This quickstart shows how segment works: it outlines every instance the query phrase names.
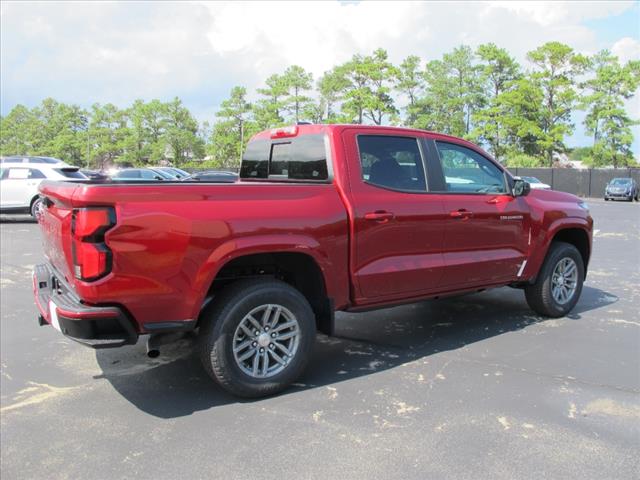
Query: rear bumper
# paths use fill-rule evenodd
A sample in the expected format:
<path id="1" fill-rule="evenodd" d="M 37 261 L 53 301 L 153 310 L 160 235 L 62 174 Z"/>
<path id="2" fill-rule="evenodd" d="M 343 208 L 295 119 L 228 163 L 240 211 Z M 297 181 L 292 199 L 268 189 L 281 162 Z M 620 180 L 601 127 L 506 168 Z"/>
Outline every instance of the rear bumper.
<path id="1" fill-rule="evenodd" d="M 33 286 L 35 303 L 40 313 L 38 320 L 40 325 L 51 325 L 67 337 L 92 348 L 111 348 L 137 343 L 138 335 L 126 313 L 121 309 L 115 306 L 108 306 L 102 307 L 86 305 L 78 298 L 67 284 L 60 278 L 49 264 L 41 264 L 34 267 L 33 278 Z"/>

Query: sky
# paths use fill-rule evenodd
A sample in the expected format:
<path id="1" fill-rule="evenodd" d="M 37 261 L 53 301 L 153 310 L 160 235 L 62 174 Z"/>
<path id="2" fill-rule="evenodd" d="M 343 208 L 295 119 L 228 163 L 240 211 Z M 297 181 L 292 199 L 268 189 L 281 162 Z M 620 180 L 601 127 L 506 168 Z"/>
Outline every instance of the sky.
<path id="1" fill-rule="evenodd" d="M 17 103 L 32 107 L 48 97 L 86 107 L 94 103 L 113 103 L 124 108 L 138 98 L 169 100 L 178 96 L 200 121 L 214 121 L 217 108 L 235 85 L 245 86 L 251 95 L 270 74 L 282 72 L 294 63 L 313 73 L 315 78 L 357 53 L 369 54 L 379 46 L 387 50 L 391 61 L 398 64 L 409 55 L 418 55 L 425 61 L 435 59 L 463 43 L 475 47 L 489 41 L 507 49 L 527 69 L 526 53 L 551 40 L 567 43 L 578 52 L 590 55 L 606 47 L 623 61 L 640 58 L 640 1 L 569 2 L 356 2 L 352 1 L 248 2 L 1 2 L 0 7 L 0 113 L 5 116 Z M 575 114 L 576 132 L 566 143 L 572 147 L 591 144 L 584 131 L 581 114 Z M 640 94 L 626 104 L 633 118 L 640 117 Z M 640 127 L 635 127 L 634 155 L 640 157 Z"/>

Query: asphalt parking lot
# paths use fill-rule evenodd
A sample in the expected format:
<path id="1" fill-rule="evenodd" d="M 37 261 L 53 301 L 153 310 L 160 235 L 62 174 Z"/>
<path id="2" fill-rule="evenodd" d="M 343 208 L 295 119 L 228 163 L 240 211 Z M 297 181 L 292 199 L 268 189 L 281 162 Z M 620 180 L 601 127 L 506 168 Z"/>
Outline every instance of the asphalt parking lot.
<path id="1" fill-rule="evenodd" d="M 640 476 L 640 204 L 589 200 L 595 221 L 594 252 L 581 300 L 569 316 L 559 319 L 543 319 L 528 310 L 522 291 L 506 288 L 452 299 L 427 302 L 369 313 L 339 315 L 337 338 L 320 337 L 307 372 L 293 388 L 276 397 L 254 401 L 237 401 L 211 382 L 191 350 L 191 338 L 165 348 L 158 359 L 146 358 L 144 341 L 122 349 L 94 351 L 66 339 L 49 327 L 38 327 L 31 291 L 31 267 L 43 260 L 37 226 L 26 217 L 1 217 L 1 470 L 3 479 L 34 478 L 60 479 L 293 478 L 311 479 L 410 478 L 503 479 L 523 478 L 630 479 Z"/>

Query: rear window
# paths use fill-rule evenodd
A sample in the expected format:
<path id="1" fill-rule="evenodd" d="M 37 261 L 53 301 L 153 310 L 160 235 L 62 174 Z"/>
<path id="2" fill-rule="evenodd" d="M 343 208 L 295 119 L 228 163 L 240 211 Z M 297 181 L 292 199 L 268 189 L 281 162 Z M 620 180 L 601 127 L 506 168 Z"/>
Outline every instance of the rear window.
<path id="1" fill-rule="evenodd" d="M 326 181 L 328 177 L 327 158 L 325 146 L 324 135 L 305 135 L 295 138 L 271 141 L 267 140 L 257 140 L 249 143 L 244 155 L 240 172 L 240 177 L 244 179 L 269 179 L 319 181 Z"/>
<path id="2" fill-rule="evenodd" d="M 58 168 L 53 170 L 57 171 L 56 172 L 66 177 L 67 178 L 82 179 L 86 179 L 87 178 L 83 173 L 78 170 L 80 169 L 66 168 Z"/>

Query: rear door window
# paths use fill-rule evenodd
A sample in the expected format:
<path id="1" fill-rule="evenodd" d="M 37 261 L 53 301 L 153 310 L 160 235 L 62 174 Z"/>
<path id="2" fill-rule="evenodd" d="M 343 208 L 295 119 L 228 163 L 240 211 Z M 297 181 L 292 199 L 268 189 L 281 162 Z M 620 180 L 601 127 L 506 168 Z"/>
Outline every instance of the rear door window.
<path id="1" fill-rule="evenodd" d="M 358 135 L 357 140 L 363 180 L 367 183 L 380 187 L 409 192 L 426 192 L 426 183 L 422 157 L 417 138 L 411 137 L 399 137 L 379 135 Z"/>

